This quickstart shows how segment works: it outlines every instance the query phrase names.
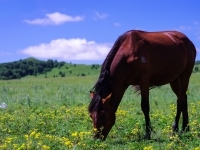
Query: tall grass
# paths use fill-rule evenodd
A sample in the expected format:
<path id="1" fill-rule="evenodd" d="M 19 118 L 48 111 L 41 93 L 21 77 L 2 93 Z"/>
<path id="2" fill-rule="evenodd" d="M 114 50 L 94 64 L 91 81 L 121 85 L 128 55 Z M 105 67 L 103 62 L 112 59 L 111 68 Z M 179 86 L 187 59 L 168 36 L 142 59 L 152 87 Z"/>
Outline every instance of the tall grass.
<path id="1" fill-rule="evenodd" d="M 152 140 L 143 140 L 144 128 L 144 118 L 140 106 L 140 96 L 134 93 L 132 89 L 128 88 L 116 113 L 117 117 L 116 123 L 113 127 L 106 141 L 102 142 L 97 140 L 93 140 L 92 123 L 87 111 L 87 107 L 90 101 L 89 96 L 89 91 L 97 80 L 97 76 L 54 78 L 25 78 L 20 80 L 4 81 L 0 81 L 0 103 L 4 102 L 9 106 L 5 109 L 0 109 L 0 149 L 86 149 L 143 149 L 147 150 L 154 149 L 200 149 L 200 97 L 199 93 L 200 89 L 200 85 L 199 81 L 200 77 L 200 73 L 193 73 L 188 92 L 189 112 L 191 132 L 187 133 L 179 134 L 171 137 L 171 126 L 174 119 L 176 107 L 176 98 L 168 85 L 157 88 L 150 91 L 151 119 L 153 128 L 152 135 Z"/>

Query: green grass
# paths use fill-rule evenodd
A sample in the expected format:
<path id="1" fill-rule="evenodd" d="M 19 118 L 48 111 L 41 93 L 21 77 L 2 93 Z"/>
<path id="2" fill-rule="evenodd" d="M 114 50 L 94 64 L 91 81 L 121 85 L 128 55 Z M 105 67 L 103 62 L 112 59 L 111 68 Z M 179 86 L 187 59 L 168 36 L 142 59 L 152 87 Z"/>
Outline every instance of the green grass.
<path id="1" fill-rule="evenodd" d="M 79 150 L 86 149 L 134 149 L 148 150 L 155 149 L 187 149 L 196 150 L 200 149 L 200 97 L 199 93 L 200 89 L 200 73 L 193 73 L 188 92 L 189 112 L 191 132 L 171 137 L 171 126 L 174 120 L 176 105 L 176 98 L 168 85 L 157 88 L 150 91 L 151 118 L 153 129 L 152 140 L 141 140 L 144 133 L 144 118 L 140 106 L 140 96 L 134 93 L 131 88 L 127 89 L 117 112 L 117 118 L 116 123 L 113 127 L 106 141 L 102 142 L 97 140 L 93 141 L 92 123 L 87 111 L 87 107 L 90 102 L 89 95 L 89 91 L 97 80 L 98 75 L 88 75 L 83 77 L 79 76 L 72 76 L 68 75 L 63 78 L 59 77 L 53 78 L 53 74 L 60 71 L 55 69 L 45 79 L 43 75 L 40 77 L 28 77 L 18 80 L 0 81 L 0 103 L 4 102 L 9 106 L 5 109 L 0 109 L 0 149 L 75 149 Z M 72 66 L 67 69 L 62 67 L 60 70 L 65 70 L 76 68 Z M 76 74 L 80 73 L 80 70 L 75 73 Z"/>

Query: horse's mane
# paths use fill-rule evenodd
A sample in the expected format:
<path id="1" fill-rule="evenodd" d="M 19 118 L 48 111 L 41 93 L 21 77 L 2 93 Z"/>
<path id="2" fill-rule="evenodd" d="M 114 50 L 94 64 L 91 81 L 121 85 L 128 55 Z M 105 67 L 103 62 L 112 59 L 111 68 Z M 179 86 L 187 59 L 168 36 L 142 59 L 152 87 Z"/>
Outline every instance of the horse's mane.
<path id="1" fill-rule="evenodd" d="M 118 38 L 114 44 L 112 48 L 108 54 L 102 65 L 100 74 L 98 80 L 94 86 L 91 91 L 93 91 L 95 93 L 94 96 L 89 105 L 88 110 L 91 113 L 98 110 L 99 107 L 100 109 L 101 100 L 111 93 L 111 89 L 109 84 L 110 78 L 110 66 L 120 46 L 123 41 L 124 37 L 123 35 L 122 35 L 118 37 Z"/>

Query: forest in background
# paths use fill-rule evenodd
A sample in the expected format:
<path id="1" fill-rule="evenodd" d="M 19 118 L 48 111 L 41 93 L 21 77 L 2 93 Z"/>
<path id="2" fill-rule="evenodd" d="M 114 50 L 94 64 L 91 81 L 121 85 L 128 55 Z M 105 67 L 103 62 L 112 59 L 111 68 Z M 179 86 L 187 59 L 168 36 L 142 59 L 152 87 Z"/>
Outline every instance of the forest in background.
<path id="1" fill-rule="evenodd" d="M 65 68 L 66 70 L 70 68 L 70 66 L 72 66 L 76 67 L 76 71 L 73 71 L 75 73 L 72 73 L 72 70 L 70 70 L 68 71 L 71 77 L 72 75 L 77 76 L 84 76 L 86 75 L 99 73 L 100 69 L 100 65 L 94 65 L 96 64 L 89 65 L 85 65 L 85 67 L 82 66 L 77 64 L 67 63 L 63 61 L 58 62 L 57 60 L 48 59 L 47 61 L 38 60 L 38 59 L 31 57 L 26 59 L 12 62 L 5 63 L 1 63 L 0 66 L 0 80 L 4 80 L 19 79 L 23 77 L 30 76 L 37 76 L 43 74 L 47 77 L 46 74 L 51 72 L 53 68 L 58 68 L 58 69 L 64 66 L 66 66 Z M 60 70 L 57 74 L 55 72 L 53 76 L 55 77 L 59 75 L 62 77 L 65 77 L 67 73 L 67 71 Z M 195 62 L 195 64 L 193 72 L 199 72 L 200 62 L 200 60 L 199 60 Z"/>
<path id="2" fill-rule="evenodd" d="M 64 61 L 59 62 L 56 60 L 49 59 L 46 61 L 37 60 L 37 59 L 31 57 L 26 59 L 12 62 L 4 63 L 0 64 L 0 80 L 18 79 L 19 79 L 28 75 L 32 75 L 36 76 L 39 74 L 44 74 L 50 71 L 52 70 L 50 69 L 62 67 L 65 63 Z"/>

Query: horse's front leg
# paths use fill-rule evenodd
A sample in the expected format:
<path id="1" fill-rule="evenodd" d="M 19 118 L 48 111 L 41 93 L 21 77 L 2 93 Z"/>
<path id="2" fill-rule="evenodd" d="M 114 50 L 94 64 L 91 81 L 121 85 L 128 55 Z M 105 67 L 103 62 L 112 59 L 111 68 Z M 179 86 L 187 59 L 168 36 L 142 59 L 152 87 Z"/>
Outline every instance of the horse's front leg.
<path id="1" fill-rule="evenodd" d="M 149 114 L 150 109 L 149 102 L 149 98 L 145 98 L 142 96 L 141 102 L 141 106 L 145 119 L 146 129 L 144 138 L 146 139 L 150 139 L 151 137 L 151 129 L 152 131 L 151 126 Z"/>
<path id="2" fill-rule="evenodd" d="M 141 108 L 143 112 L 145 119 L 146 126 L 146 130 L 144 138 L 146 139 L 150 139 L 151 137 L 151 126 L 149 114 L 150 110 L 149 99 L 149 87 L 147 83 L 149 82 L 143 82 L 146 80 L 142 80 L 141 85 L 140 83 L 141 97 Z"/>

